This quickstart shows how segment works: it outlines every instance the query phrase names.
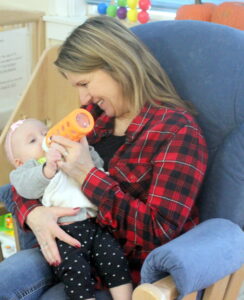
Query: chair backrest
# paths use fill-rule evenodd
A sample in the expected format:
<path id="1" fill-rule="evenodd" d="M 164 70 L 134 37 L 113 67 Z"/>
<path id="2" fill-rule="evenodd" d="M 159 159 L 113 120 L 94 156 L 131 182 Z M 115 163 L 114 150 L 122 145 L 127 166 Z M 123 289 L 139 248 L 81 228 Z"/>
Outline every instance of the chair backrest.
<path id="1" fill-rule="evenodd" d="M 133 27 L 132 30 L 149 48 L 168 74 L 182 98 L 193 103 L 199 113 L 197 119 L 204 132 L 209 147 L 209 166 L 203 187 L 198 199 L 202 220 L 216 217 L 227 218 L 244 228 L 244 31 L 235 29 L 225 26 L 206 22 L 194 21 L 160 21 Z"/>

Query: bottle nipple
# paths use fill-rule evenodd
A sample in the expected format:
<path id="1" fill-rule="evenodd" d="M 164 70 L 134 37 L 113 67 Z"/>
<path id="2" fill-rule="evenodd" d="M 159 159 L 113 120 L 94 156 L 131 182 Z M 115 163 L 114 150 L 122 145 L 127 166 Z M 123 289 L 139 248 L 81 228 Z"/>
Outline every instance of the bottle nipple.
<path id="1" fill-rule="evenodd" d="M 44 138 L 42 144 L 42 149 L 46 152 L 48 152 L 49 149 L 47 143 L 46 138 Z"/>
<path id="2" fill-rule="evenodd" d="M 84 128 L 88 128 L 90 126 L 90 122 L 88 116 L 82 113 L 78 113 L 80 114 L 77 114 L 76 119 L 77 123 L 81 126 L 80 127 Z"/>

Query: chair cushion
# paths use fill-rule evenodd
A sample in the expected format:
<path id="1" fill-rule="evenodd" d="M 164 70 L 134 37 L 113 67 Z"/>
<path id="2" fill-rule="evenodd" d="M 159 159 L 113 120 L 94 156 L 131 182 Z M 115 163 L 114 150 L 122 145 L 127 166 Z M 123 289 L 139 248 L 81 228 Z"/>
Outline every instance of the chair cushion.
<path id="1" fill-rule="evenodd" d="M 151 283 L 156 281 L 168 274 L 172 276 L 179 294 L 178 300 L 182 299 L 186 294 L 204 289 L 222 278 L 234 272 L 240 268 L 244 262 L 244 234 L 239 226 L 228 220 L 216 218 L 203 222 L 191 230 L 177 238 L 162 246 L 155 249 L 149 254 L 144 263 L 141 272 L 141 279 L 142 283 Z"/>
<path id="2" fill-rule="evenodd" d="M 201 194 L 201 198 L 199 200 L 201 216 L 201 220 L 205 220 L 211 218 L 224 218 L 229 219 L 235 223 L 238 224 L 244 229 L 244 157 L 244 124 L 234 130 L 224 142 L 222 146 L 218 151 L 212 165 L 209 170 L 209 173 L 205 181 L 203 190 Z M 206 198 L 207 200 L 207 206 L 206 203 Z"/>

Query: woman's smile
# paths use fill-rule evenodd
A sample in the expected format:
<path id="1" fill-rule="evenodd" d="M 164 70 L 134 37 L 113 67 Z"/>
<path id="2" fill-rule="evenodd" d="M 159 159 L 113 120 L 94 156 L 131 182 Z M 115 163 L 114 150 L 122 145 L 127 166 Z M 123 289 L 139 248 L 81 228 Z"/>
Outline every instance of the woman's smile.
<path id="1" fill-rule="evenodd" d="M 128 102 L 123 96 L 121 85 L 115 80 L 111 77 L 109 73 L 103 70 L 98 70 L 88 73 L 79 73 L 65 72 L 66 77 L 72 86 L 76 87 L 78 90 L 81 105 L 85 106 L 91 103 L 98 105 L 105 113 L 108 117 L 120 117 L 128 113 Z"/>

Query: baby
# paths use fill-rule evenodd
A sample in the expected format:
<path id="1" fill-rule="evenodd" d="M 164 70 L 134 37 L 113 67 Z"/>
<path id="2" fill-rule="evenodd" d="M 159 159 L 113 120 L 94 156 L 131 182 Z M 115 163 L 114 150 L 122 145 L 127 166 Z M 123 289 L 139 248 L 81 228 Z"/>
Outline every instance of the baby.
<path id="1" fill-rule="evenodd" d="M 95 285 L 94 275 L 92 271 L 94 267 L 103 282 L 109 289 L 114 300 L 131 300 L 132 286 L 127 262 L 119 245 L 109 232 L 102 228 L 96 223 L 95 218 L 97 214 L 97 209 L 81 191 L 81 187 L 71 178 L 57 168 L 57 161 L 61 159 L 61 155 L 56 147 L 52 145 L 46 154 L 42 148 L 42 143 L 48 129 L 44 123 L 35 119 L 20 120 L 12 124 L 5 141 L 5 148 L 6 154 L 9 160 L 15 168 L 10 174 L 10 181 L 20 195 L 25 198 L 32 199 L 39 199 L 44 206 L 81 207 L 80 212 L 75 216 L 69 216 L 60 218 L 58 223 L 67 224 L 61 226 L 64 230 L 82 243 L 83 247 L 77 249 L 59 240 L 57 242 L 62 260 L 61 264 L 53 267 L 57 277 L 64 282 L 66 294 L 71 299 L 94 299 Z M 103 162 L 96 151 L 90 146 L 90 153 L 96 167 L 103 168 Z M 120 268 L 116 267 L 120 264 Z"/>

